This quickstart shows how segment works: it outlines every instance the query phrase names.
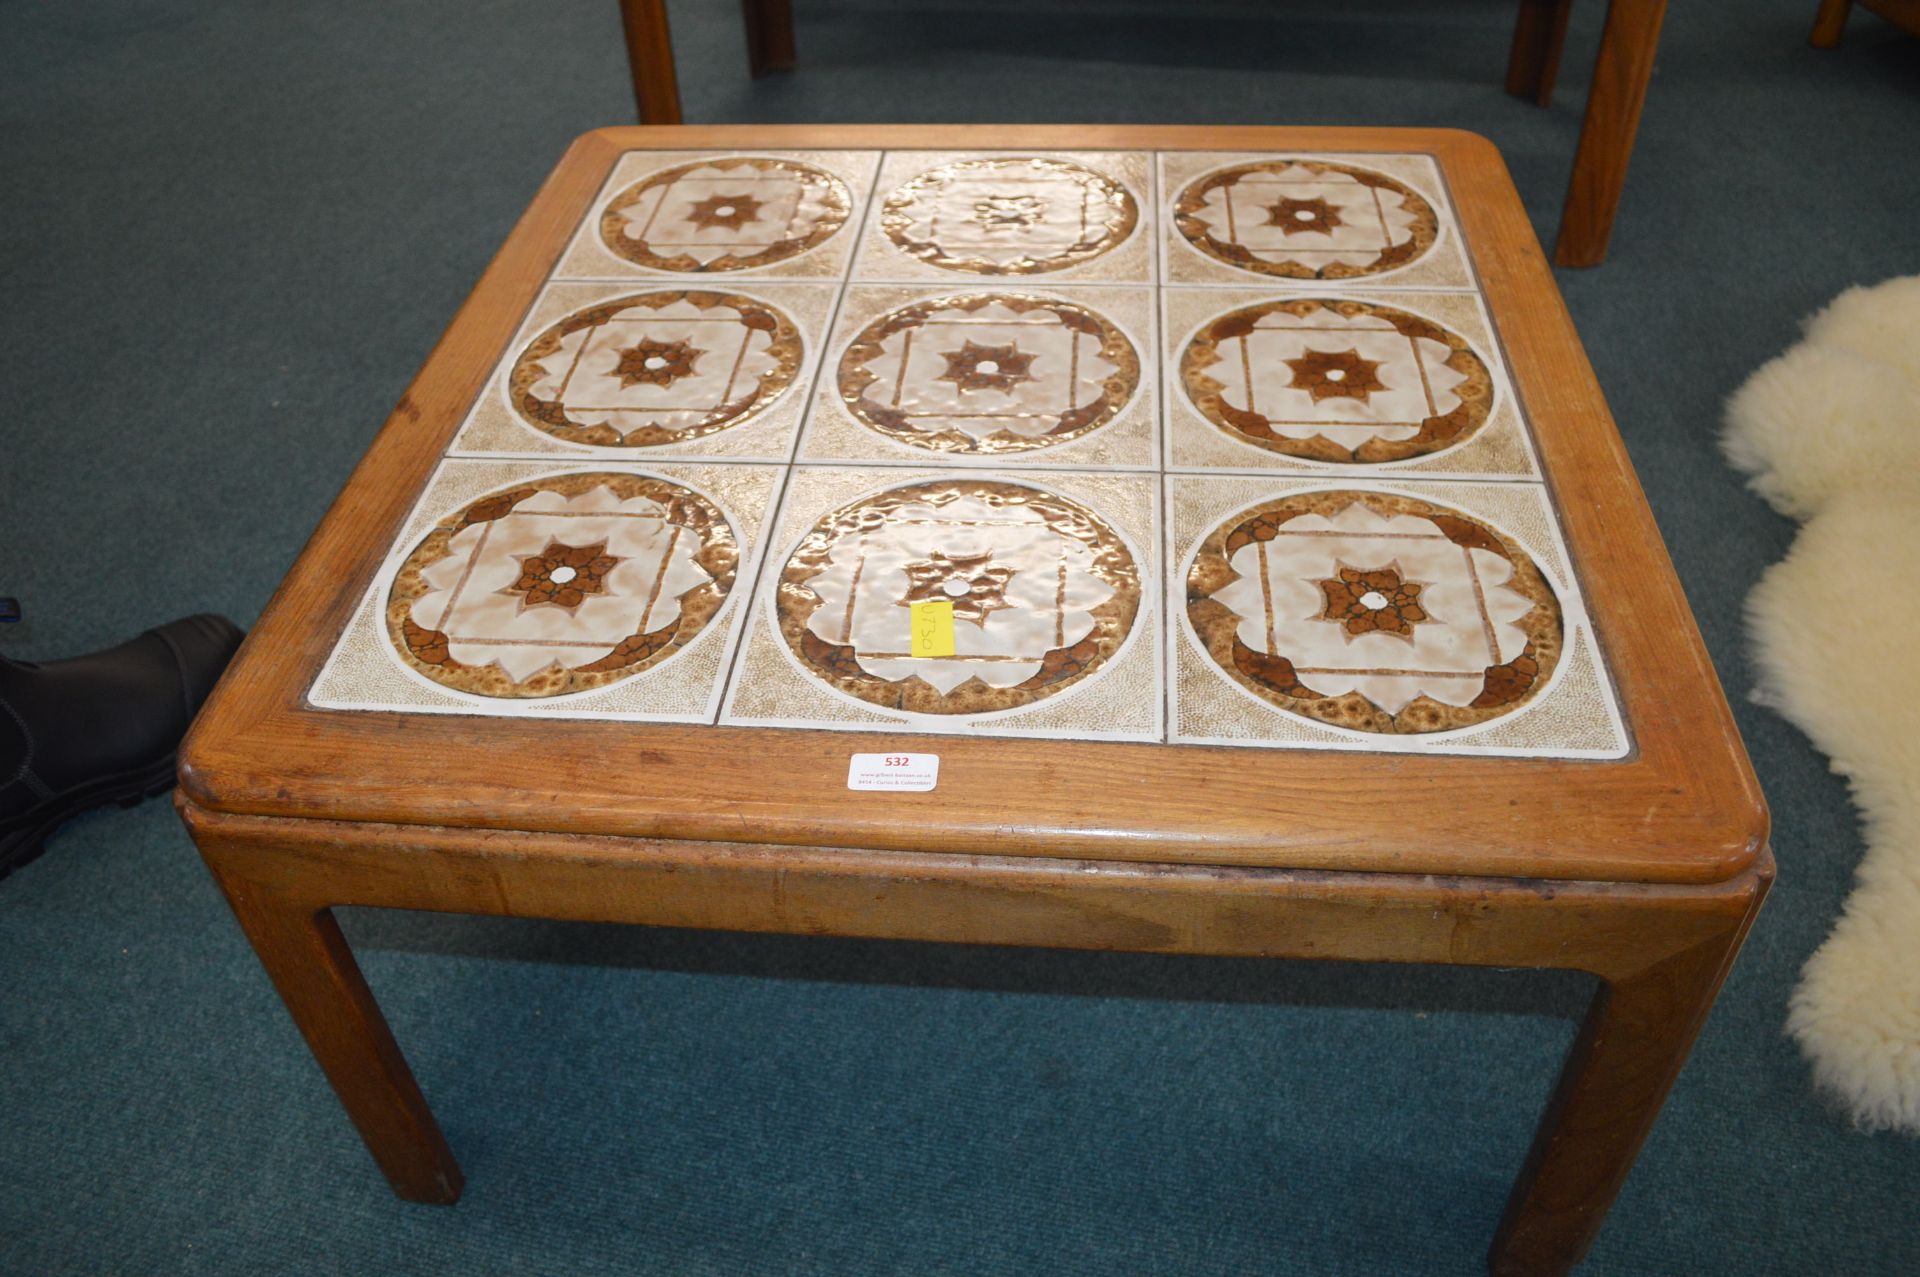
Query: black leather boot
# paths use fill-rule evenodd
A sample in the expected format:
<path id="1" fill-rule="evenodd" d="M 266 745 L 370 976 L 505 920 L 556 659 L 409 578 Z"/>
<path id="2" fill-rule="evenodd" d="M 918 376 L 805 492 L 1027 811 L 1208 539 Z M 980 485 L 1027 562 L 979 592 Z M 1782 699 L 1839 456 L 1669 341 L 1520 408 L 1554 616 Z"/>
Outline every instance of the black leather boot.
<path id="1" fill-rule="evenodd" d="M 46 839 L 62 821 L 85 809 L 114 802 L 130 807 L 173 786 L 177 746 L 241 641 L 243 632 L 222 616 L 197 615 L 170 622 L 111 649 L 74 658 L 36 664 L 0 658 L 0 878 L 38 855 Z"/>

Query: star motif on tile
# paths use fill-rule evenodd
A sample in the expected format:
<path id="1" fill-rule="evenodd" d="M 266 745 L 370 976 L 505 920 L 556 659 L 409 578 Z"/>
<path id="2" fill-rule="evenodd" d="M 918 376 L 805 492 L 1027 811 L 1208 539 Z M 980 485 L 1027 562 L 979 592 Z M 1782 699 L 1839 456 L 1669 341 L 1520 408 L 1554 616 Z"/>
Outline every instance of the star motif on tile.
<path id="1" fill-rule="evenodd" d="M 723 195 L 713 196 L 692 205 L 685 219 L 700 229 L 736 230 L 748 223 L 756 221 L 764 202 L 749 195 Z"/>
<path id="2" fill-rule="evenodd" d="M 1267 207 L 1269 215 L 1268 225 L 1281 227 L 1284 234 L 1313 232 L 1331 233 L 1334 228 L 1344 225 L 1339 209 L 1322 198 L 1299 199 L 1283 198 Z"/>
<path id="3" fill-rule="evenodd" d="M 1378 377 L 1379 362 L 1363 358 L 1355 348 L 1340 352 L 1323 352 L 1308 348 L 1302 356 L 1283 360 L 1294 372 L 1289 388 L 1307 390 L 1315 403 L 1330 398 L 1349 398 L 1367 402 L 1371 393 L 1389 389 Z"/>
<path id="4" fill-rule="evenodd" d="M 520 578 L 500 592 L 521 597 L 521 611 L 537 606 L 550 605 L 572 611 L 590 595 L 605 593 L 605 576 L 624 559 L 606 553 L 608 543 L 604 540 L 590 545 L 575 547 L 556 541 L 550 542 L 540 554 L 523 558 Z"/>
<path id="5" fill-rule="evenodd" d="M 660 342 L 647 338 L 633 346 L 618 351 L 619 360 L 614 372 L 624 388 L 643 383 L 664 387 L 671 386 L 674 381 L 693 374 L 695 361 L 704 351 L 691 345 L 689 341 Z"/>
<path id="6" fill-rule="evenodd" d="M 939 352 L 947 362 L 947 370 L 935 380 L 954 382 L 961 392 L 984 389 L 1009 394 L 1019 382 L 1034 380 L 1028 370 L 1036 355 L 1018 351 L 1017 344 L 998 346 L 982 346 L 967 340 L 960 351 Z"/>
<path id="7" fill-rule="evenodd" d="M 909 562 L 902 567 L 908 577 L 909 589 L 899 606 L 930 601 L 947 601 L 952 603 L 956 619 L 965 619 L 983 627 L 990 612 L 1012 608 L 1005 597 L 1006 587 L 1016 572 L 1014 568 L 991 565 L 991 551 L 975 554 L 950 556 L 935 550 L 928 559 Z"/>
<path id="8" fill-rule="evenodd" d="M 1325 605 L 1318 619 L 1342 624 L 1350 637 L 1376 632 L 1392 634 L 1411 642 L 1415 625 L 1431 619 L 1418 602 L 1424 585 L 1403 580 L 1397 564 L 1374 570 L 1361 570 L 1339 565 L 1337 578 L 1316 582 L 1325 596 Z"/>
<path id="9" fill-rule="evenodd" d="M 1015 195 L 990 195 L 974 203 L 972 220 L 989 229 L 1030 227 L 1039 224 L 1045 216 L 1046 200 L 1030 194 Z"/>

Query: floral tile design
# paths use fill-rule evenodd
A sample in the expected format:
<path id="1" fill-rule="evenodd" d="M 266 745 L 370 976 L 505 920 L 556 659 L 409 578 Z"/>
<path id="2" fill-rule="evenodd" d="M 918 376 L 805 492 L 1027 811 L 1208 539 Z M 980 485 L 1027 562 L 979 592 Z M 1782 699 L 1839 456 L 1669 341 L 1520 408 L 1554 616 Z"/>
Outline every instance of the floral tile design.
<path id="1" fill-rule="evenodd" d="M 1157 482 L 1148 475 L 902 470 L 795 467 L 721 722 L 771 725 L 1156 740 L 1160 735 Z M 910 649 L 911 604 L 944 600 L 953 606 L 953 653 L 917 656 Z"/>
<path id="2" fill-rule="evenodd" d="M 1300 747 L 1618 757 L 1629 747 L 1544 490 L 1533 484 L 1312 482 L 1277 478 L 1169 476 L 1169 597 L 1183 600 L 1174 621 L 1170 740 Z"/>
<path id="3" fill-rule="evenodd" d="M 977 284 L 960 292 L 859 284 L 848 289 L 799 452 L 800 460 L 1070 468 L 1154 468 L 1157 463 L 1157 367 L 1153 355 L 1154 296 L 1148 288 L 1054 289 Z"/>
<path id="4" fill-rule="evenodd" d="M 783 461 L 789 456 L 836 295 L 832 285 L 748 284 L 698 288 L 568 283 L 550 285 L 536 302 L 496 373 L 476 402 L 451 449 L 456 455 L 592 455 L 636 461 L 673 455 Z"/>
<path id="5" fill-rule="evenodd" d="M 1168 289 L 1163 291 L 1168 465 L 1172 469 L 1277 470 L 1537 478 L 1539 472 L 1517 399 L 1480 298 L 1468 293 L 1295 293 L 1276 289 Z"/>
<path id="6" fill-rule="evenodd" d="M 1474 282 L 1438 169 L 1428 157 L 1401 155 L 1268 155 L 1185 152 L 1160 155 L 1160 185 L 1166 205 L 1164 221 L 1165 281 L 1190 284 L 1244 284 L 1263 278 L 1288 287 L 1473 288 Z"/>
<path id="7" fill-rule="evenodd" d="M 555 278 L 663 277 L 712 285 L 755 278 L 836 279 L 843 275 L 858 220 L 868 197 L 878 152 L 774 152 L 728 155 L 681 152 L 630 152 L 619 162 L 555 272 Z"/>
<path id="8" fill-rule="evenodd" d="M 1437 166 L 1424 154 L 849 152 L 630 153 L 621 159 L 485 384 L 309 693 L 321 707 L 1298 748 L 1616 758 L 1631 747 L 1558 527 L 1524 413 Z M 952 624 L 951 649 L 915 647 L 912 620 L 924 603 Z"/>
<path id="9" fill-rule="evenodd" d="M 325 708 L 710 721 L 755 571 L 763 513 L 776 496 L 784 471 L 775 466 L 623 466 L 451 459 L 442 463 L 309 696 L 312 703 Z"/>
<path id="10" fill-rule="evenodd" d="M 860 281 L 935 281 L 958 288 L 994 283 L 1149 282 L 1154 278 L 1152 174 L 1149 155 L 1128 152 L 1020 153 L 890 152 L 880 170 L 854 273 Z"/>

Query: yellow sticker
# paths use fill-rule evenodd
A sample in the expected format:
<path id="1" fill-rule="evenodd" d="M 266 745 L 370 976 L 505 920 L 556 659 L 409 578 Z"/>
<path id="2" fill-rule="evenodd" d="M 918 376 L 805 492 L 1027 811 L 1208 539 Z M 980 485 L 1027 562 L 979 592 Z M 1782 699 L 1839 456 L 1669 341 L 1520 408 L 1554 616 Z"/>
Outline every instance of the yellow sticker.
<path id="1" fill-rule="evenodd" d="M 952 657 L 955 653 L 953 605 L 947 599 L 911 603 L 910 608 L 910 656 L 915 657 Z"/>

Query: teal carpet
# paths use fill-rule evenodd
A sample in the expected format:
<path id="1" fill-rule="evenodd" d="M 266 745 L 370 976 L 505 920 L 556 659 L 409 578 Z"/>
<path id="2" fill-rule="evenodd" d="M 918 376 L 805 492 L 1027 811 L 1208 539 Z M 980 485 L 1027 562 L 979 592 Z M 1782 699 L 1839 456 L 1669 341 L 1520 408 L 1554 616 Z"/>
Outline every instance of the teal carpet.
<path id="1" fill-rule="evenodd" d="M 388 1196 L 164 802 L 81 818 L 0 889 L 0 1274 L 1293 1274 L 1474 1273 L 1587 989 L 1574 977 L 1036 953 L 359 914 L 348 930 L 470 1178 L 457 1209 L 409 1207 Z M 0 593 L 21 595 L 29 620 L 0 632 L 0 652 L 35 658 L 99 647 L 172 615 L 211 608 L 250 622 L 550 165 L 577 132 L 632 118 L 613 0 L 0 2 Z M 1747 704 L 1739 603 L 1794 531 L 1744 492 L 1711 448 L 1722 397 L 1795 336 L 1797 318 L 1847 286 L 1920 269 L 1914 138 L 1920 137 L 1920 46 L 1863 13 L 1838 53 L 1804 46 L 1814 0 L 1674 5 L 1609 265 L 1561 281 L 1659 517 L 1774 807 L 1781 881 L 1585 1271 L 1600 1275 L 1920 1272 L 1920 1142 L 1855 1134 L 1817 1099 L 1780 1024 L 1796 971 L 1830 926 L 1861 848 L 1842 785 L 1792 728 Z M 733 3 L 676 3 L 688 117 L 708 121 L 1099 121 L 1441 124 L 1483 131 L 1503 148 L 1542 236 L 1555 226 L 1602 6 L 1579 4 L 1559 105 L 1541 112 L 1499 92 L 1512 2 L 1208 5 L 800 0 L 801 72 L 750 83 Z"/>

